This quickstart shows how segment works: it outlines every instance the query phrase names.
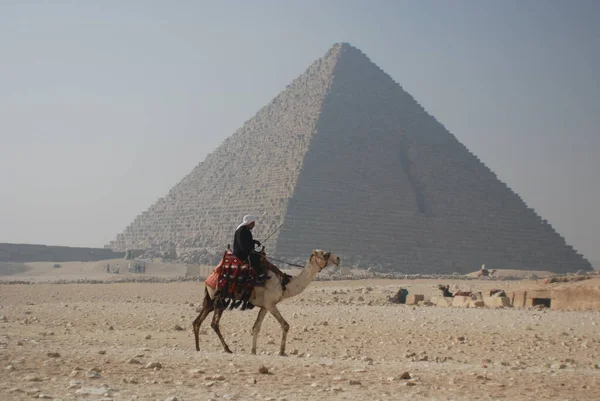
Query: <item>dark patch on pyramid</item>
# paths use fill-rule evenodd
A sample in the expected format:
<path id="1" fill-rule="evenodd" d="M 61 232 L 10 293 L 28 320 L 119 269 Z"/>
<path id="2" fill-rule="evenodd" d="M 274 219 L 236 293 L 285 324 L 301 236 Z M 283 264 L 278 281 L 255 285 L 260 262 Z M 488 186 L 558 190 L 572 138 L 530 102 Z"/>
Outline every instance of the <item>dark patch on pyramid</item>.
<path id="1" fill-rule="evenodd" d="M 213 152 L 167 194 L 134 221 L 110 246 L 115 249 L 177 247 L 180 253 L 192 248 L 203 255 L 199 261 L 211 263 L 232 239 L 234 230 L 244 214 L 264 214 L 255 230 L 255 237 L 261 239 L 283 224 L 266 245 L 269 254 L 292 260 L 304 260 L 314 248 L 331 249 L 342 257 L 346 265 L 369 266 L 408 273 L 469 272 L 484 264 L 489 268 L 540 270 L 563 272 L 592 269 L 590 263 L 565 242 L 561 236 L 488 168 L 385 73 L 357 49 L 347 44 L 336 44 L 272 101 Z"/>

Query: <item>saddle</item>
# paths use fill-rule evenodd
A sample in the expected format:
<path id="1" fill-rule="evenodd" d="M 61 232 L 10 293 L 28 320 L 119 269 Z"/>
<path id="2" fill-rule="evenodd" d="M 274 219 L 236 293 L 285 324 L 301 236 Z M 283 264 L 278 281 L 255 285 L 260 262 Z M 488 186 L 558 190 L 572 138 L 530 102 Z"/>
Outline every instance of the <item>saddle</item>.
<path id="1" fill-rule="evenodd" d="M 205 285 L 216 289 L 216 295 L 219 303 L 225 308 L 230 305 L 230 309 L 236 308 L 242 305 L 242 310 L 254 308 L 249 301 L 255 286 L 256 272 L 249 265 L 238 258 L 229 251 L 225 251 L 221 261 L 218 265 L 205 280 Z"/>

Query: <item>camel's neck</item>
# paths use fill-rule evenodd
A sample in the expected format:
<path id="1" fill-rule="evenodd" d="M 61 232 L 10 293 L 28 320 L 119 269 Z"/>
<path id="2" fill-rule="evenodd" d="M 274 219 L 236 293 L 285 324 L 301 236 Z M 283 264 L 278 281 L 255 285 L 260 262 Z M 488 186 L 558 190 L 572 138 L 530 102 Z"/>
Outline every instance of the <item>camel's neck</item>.
<path id="1" fill-rule="evenodd" d="M 286 285 L 286 289 L 283 294 L 283 298 L 289 298 L 297 295 L 304 291 L 319 271 L 319 266 L 312 262 L 313 258 L 310 258 L 305 267 L 299 275 L 292 278 L 288 284 Z"/>

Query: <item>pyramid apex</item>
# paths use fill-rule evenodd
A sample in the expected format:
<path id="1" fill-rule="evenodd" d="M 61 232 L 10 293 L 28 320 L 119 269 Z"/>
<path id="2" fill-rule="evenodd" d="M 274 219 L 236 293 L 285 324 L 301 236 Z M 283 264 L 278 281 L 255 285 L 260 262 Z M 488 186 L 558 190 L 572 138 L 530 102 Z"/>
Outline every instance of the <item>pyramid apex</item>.
<path id="1" fill-rule="evenodd" d="M 351 44 L 347 42 L 337 42 L 332 45 L 327 52 L 324 57 L 326 58 L 331 57 L 336 57 L 342 53 L 350 50 L 351 51 L 356 51 L 362 54 L 362 52 L 354 46 Z"/>
<path id="2" fill-rule="evenodd" d="M 332 49 L 355 49 L 357 48 L 348 42 L 338 42 L 333 44 Z"/>

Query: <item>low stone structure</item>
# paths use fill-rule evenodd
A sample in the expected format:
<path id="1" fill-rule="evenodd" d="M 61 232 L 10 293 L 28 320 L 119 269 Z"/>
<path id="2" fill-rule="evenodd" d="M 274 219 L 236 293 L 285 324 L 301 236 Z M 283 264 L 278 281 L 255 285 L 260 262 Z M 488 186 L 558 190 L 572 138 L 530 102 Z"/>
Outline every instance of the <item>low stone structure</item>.
<path id="1" fill-rule="evenodd" d="M 39 262 L 43 261 L 56 262 L 63 262 L 80 261 L 85 262 L 124 258 L 125 252 L 116 252 L 110 249 L 104 248 L 87 248 L 79 247 L 51 246 L 32 244 L 22 244 L 0 243 L 0 262 Z"/>
<path id="2" fill-rule="evenodd" d="M 600 311 L 600 288 L 596 287 L 576 286 L 569 287 L 571 288 L 560 287 L 553 289 L 538 289 L 523 291 L 517 291 L 509 294 L 509 299 L 512 306 L 521 308 L 541 306 L 561 310 L 587 310 Z"/>

